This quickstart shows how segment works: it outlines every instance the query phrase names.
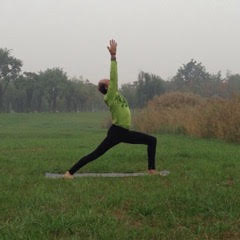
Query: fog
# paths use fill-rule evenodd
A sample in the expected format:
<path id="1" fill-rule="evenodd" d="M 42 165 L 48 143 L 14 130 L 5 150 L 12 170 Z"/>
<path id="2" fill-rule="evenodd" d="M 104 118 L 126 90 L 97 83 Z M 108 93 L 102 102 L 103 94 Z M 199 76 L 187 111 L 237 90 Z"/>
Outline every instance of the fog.
<path id="1" fill-rule="evenodd" d="M 0 0 L 0 29 L 1 33 L 0 48 L 12 49 L 12 54 L 23 61 L 23 70 L 36 72 L 54 67 L 61 67 L 71 76 L 83 76 L 95 84 L 100 79 L 109 76 L 109 55 L 106 47 L 110 38 L 117 39 L 118 45 L 119 83 L 134 82 L 138 74 L 141 70 L 159 75 L 165 79 L 172 77 L 180 66 L 193 58 L 198 61 L 202 62 L 211 73 L 221 70 L 224 75 L 228 69 L 233 73 L 239 73 L 240 39 L 240 0 L 234 0 L 124 0 L 120 1 L 112 0 L 40 0 Z"/>

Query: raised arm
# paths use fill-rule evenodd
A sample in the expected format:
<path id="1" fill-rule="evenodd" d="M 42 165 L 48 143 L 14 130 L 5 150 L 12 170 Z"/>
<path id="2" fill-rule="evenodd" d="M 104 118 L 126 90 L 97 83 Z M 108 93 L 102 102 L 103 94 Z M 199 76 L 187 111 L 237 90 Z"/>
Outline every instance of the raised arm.
<path id="1" fill-rule="evenodd" d="M 117 46 L 117 42 L 115 40 L 111 40 L 108 47 L 107 47 L 111 56 L 111 63 L 110 78 L 110 82 L 108 88 L 107 94 L 108 98 L 114 97 L 118 89 L 118 78 L 117 65 L 116 58 Z"/>

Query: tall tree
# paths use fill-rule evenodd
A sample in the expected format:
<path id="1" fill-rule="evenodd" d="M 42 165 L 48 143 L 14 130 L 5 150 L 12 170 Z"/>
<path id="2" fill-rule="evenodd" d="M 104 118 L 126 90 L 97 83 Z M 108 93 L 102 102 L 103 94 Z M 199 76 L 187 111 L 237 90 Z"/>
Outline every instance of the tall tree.
<path id="1" fill-rule="evenodd" d="M 48 107 L 50 111 L 55 112 L 56 112 L 57 108 L 57 101 L 60 97 L 62 94 L 63 90 L 66 85 L 68 79 L 67 75 L 62 69 L 58 68 L 54 68 L 52 69 L 48 69 L 45 71 L 44 72 L 40 72 L 39 77 L 41 80 L 43 84 L 42 83 L 42 87 L 44 87 L 45 92 L 48 103 Z"/>
<path id="2" fill-rule="evenodd" d="M 18 101 L 22 102 L 24 106 L 23 105 L 24 112 L 29 112 L 34 111 L 34 109 L 35 107 L 33 102 L 34 98 L 35 91 L 38 89 L 36 85 L 36 82 L 38 78 L 38 74 L 31 72 L 25 72 L 17 78 L 14 82 L 15 87 L 18 93 L 21 92 L 22 92 L 21 99 L 18 99 Z M 19 111 L 17 108 L 16 111 Z"/>
<path id="3" fill-rule="evenodd" d="M 141 107 L 156 95 L 159 95 L 164 93 L 165 91 L 165 84 L 164 80 L 160 77 L 156 75 L 143 72 L 140 72 L 138 76 L 138 81 L 135 83 L 137 84 L 136 91 L 136 97 L 138 102 L 138 106 Z"/>
<path id="4" fill-rule="evenodd" d="M 206 89 L 207 84 L 206 83 L 211 80 L 210 74 L 208 73 L 203 65 L 192 59 L 191 61 L 179 68 L 177 73 L 173 78 L 172 84 L 173 88 L 173 90 L 177 90 L 190 91 L 196 93 L 196 94 L 205 95 L 207 88 Z"/>
<path id="5" fill-rule="evenodd" d="M 4 94 L 5 94 L 8 87 L 10 81 L 16 79 L 18 76 L 21 70 L 22 64 L 21 60 L 18 59 L 11 55 L 11 51 L 7 49 L 4 49 L 0 48 L 0 111 L 3 111 L 4 109 L 3 101 L 4 99 Z"/>
<path id="6" fill-rule="evenodd" d="M 231 74 L 233 75 L 228 75 L 226 81 L 227 79 L 227 83 L 230 95 L 235 94 L 240 94 L 240 74 Z"/>

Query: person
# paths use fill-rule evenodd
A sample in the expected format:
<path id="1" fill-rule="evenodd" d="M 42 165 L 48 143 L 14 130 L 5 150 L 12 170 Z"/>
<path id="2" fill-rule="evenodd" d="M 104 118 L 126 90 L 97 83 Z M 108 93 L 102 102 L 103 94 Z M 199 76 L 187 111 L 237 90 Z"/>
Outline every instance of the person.
<path id="1" fill-rule="evenodd" d="M 111 148 L 116 145 L 120 143 L 140 144 L 144 144 L 148 146 L 147 150 L 148 154 L 148 174 L 157 174 L 155 166 L 155 161 L 156 147 L 157 141 L 156 137 L 152 136 L 142 133 L 130 130 L 131 115 L 127 100 L 118 92 L 118 82 L 117 63 L 116 58 L 117 46 L 117 42 L 114 40 L 110 40 L 109 46 L 107 47 L 111 56 L 111 62 L 110 79 L 104 79 L 100 80 L 98 85 L 98 89 L 104 96 L 104 100 L 110 110 L 112 117 L 112 124 L 107 133 L 106 137 L 103 141 L 94 151 L 87 155 L 83 157 L 69 170 L 64 174 L 64 178 L 69 179 L 73 179 L 73 175 L 82 167 L 88 163 L 96 159 L 102 155 Z"/>

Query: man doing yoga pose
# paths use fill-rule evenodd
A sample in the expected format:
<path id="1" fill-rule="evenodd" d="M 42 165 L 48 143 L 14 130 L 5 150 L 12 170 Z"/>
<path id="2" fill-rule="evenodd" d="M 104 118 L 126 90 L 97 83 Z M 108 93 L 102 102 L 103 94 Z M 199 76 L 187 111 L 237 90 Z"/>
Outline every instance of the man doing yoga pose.
<path id="1" fill-rule="evenodd" d="M 147 153 L 148 151 L 148 170 L 149 174 L 156 174 L 157 172 L 155 169 L 155 161 L 156 147 L 157 139 L 153 136 L 138 132 L 130 130 L 131 119 L 131 115 L 130 110 L 128 104 L 126 100 L 118 91 L 118 78 L 116 57 L 117 45 L 116 40 L 111 40 L 108 49 L 111 56 L 111 61 L 110 80 L 106 79 L 99 80 L 98 89 L 104 96 L 104 100 L 110 110 L 112 117 L 112 124 L 107 133 L 106 137 L 100 145 L 91 153 L 83 157 L 68 171 L 64 174 L 64 178 L 72 179 L 75 172 L 88 163 L 96 159 L 102 155 L 108 150 L 114 146 L 122 142 L 124 143 L 137 144 L 144 144 L 148 146 Z"/>

